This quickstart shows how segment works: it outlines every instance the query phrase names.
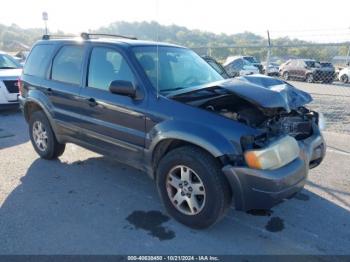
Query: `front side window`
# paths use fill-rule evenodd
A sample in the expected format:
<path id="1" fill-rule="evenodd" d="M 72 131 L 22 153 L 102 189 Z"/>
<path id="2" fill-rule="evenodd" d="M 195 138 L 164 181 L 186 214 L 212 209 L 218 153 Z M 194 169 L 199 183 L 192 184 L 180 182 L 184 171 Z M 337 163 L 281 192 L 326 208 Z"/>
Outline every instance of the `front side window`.
<path id="1" fill-rule="evenodd" d="M 189 88 L 206 84 L 225 79 L 207 63 L 207 62 L 194 52 L 188 49 L 182 48 L 163 46 L 146 46 L 142 47 L 135 47 L 134 50 L 135 56 L 155 89 L 158 86 L 160 93 L 168 93 L 176 90 Z"/>
<path id="2" fill-rule="evenodd" d="M 135 79 L 133 74 L 127 62 L 120 53 L 113 49 L 101 47 L 95 47 L 92 51 L 90 59 L 89 69 L 88 76 L 88 86 L 104 90 L 108 90 L 111 82 L 115 80 L 121 80 L 130 82 L 135 83 Z"/>
<path id="3" fill-rule="evenodd" d="M 81 79 L 82 65 L 84 49 L 82 46 L 63 46 L 60 50 L 54 59 L 52 67 L 52 73 L 51 77 L 53 81 L 54 80 L 70 84 L 79 85 Z"/>

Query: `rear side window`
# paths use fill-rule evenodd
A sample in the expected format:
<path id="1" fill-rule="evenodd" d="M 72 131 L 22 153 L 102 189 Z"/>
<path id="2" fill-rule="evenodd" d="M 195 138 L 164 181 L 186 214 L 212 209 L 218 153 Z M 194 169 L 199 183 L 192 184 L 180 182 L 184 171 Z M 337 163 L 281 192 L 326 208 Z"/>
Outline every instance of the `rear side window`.
<path id="1" fill-rule="evenodd" d="M 49 61 L 54 51 L 55 45 L 50 45 L 45 44 L 41 45 L 36 45 L 32 50 L 25 64 L 23 74 L 28 75 L 40 77 L 44 77 L 47 68 L 49 63 Z"/>
<path id="2" fill-rule="evenodd" d="M 52 68 L 51 79 L 62 82 L 76 85 L 80 84 L 84 48 L 80 46 L 63 46 L 60 50 L 55 57 L 53 63 Z"/>

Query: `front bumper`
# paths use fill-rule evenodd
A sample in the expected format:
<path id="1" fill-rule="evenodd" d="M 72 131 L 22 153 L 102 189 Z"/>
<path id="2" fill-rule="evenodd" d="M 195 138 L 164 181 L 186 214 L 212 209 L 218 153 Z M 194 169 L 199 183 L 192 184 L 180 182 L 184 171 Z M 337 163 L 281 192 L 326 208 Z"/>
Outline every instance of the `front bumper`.
<path id="1" fill-rule="evenodd" d="M 268 209 L 301 190 L 304 186 L 307 178 L 308 170 L 319 165 L 325 156 L 326 144 L 321 134 L 318 130 L 312 136 L 304 140 L 299 141 L 300 151 L 299 157 L 290 163 L 276 170 L 263 170 L 253 169 L 246 167 L 236 167 L 229 165 L 224 166 L 222 170 L 229 182 L 233 193 L 233 201 L 237 210 Z"/>

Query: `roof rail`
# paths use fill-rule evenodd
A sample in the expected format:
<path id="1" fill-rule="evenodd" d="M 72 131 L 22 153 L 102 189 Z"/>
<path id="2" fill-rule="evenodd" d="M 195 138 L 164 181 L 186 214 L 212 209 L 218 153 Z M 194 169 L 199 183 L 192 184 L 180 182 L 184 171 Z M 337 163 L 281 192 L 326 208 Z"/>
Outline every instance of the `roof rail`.
<path id="1" fill-rule="evenodd" d="M 122 38 L 126 39 L 137 40 L 137 38 L 132 36 L 128 36 L 113 34 L 96 33 L 89 33 L 83 32 L 82 34 L 81 32 L 81 37 L 86 40 L 87 39 L 91 39 L 90 35 L 91 36 L 98 36 L 96 37 L 100 36 L 116 38 Z"/>
<path id="2" fill-rule="evenodd" d="M 42 40 L 58 39 L 63 38 L 78 37 L 77 35 L 51 35 L 45 34 L 42 36 Z"/>
<path id="3" fill-rule="evenodd" d="M 117 38 L 121 38 L 128 39 L 137 40 L 137 37 L 119 35 L 113 34 L 93 33 L 88 33 L 84 32 L 80 34 L 81 35 L 79 36 L 85 40 L 91 39 L 91 36 L 100 36 Z M 51 35 L 45 34 L 42 36 L 42 40 L 58 39 L 63 38 L 68 38 L 79 37 L 78 35 Z"/>

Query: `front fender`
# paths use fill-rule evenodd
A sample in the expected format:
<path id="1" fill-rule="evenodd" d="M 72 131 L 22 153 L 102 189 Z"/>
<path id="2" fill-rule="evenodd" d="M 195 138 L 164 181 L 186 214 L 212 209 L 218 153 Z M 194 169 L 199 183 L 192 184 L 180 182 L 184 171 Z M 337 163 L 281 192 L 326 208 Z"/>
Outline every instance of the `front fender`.
<path id="1" fill-rule="evenodd" d="M 149 132 L 148 139 L 149 143 L 148 148 L 151 153 L 161 141 L 168 139 L 176 139 L 188 142 L 198 146 L 206 150 L 210 153 L 215 157 L 219 157 L 225 155 L 236 154 L 240 153 L 239 145 L 236 145 L 231 141 L 217 131 L 213 128 L 195 123 L 186 121 L 180 121 L 170 120 L 161 123 L 157 125 Z"/>

